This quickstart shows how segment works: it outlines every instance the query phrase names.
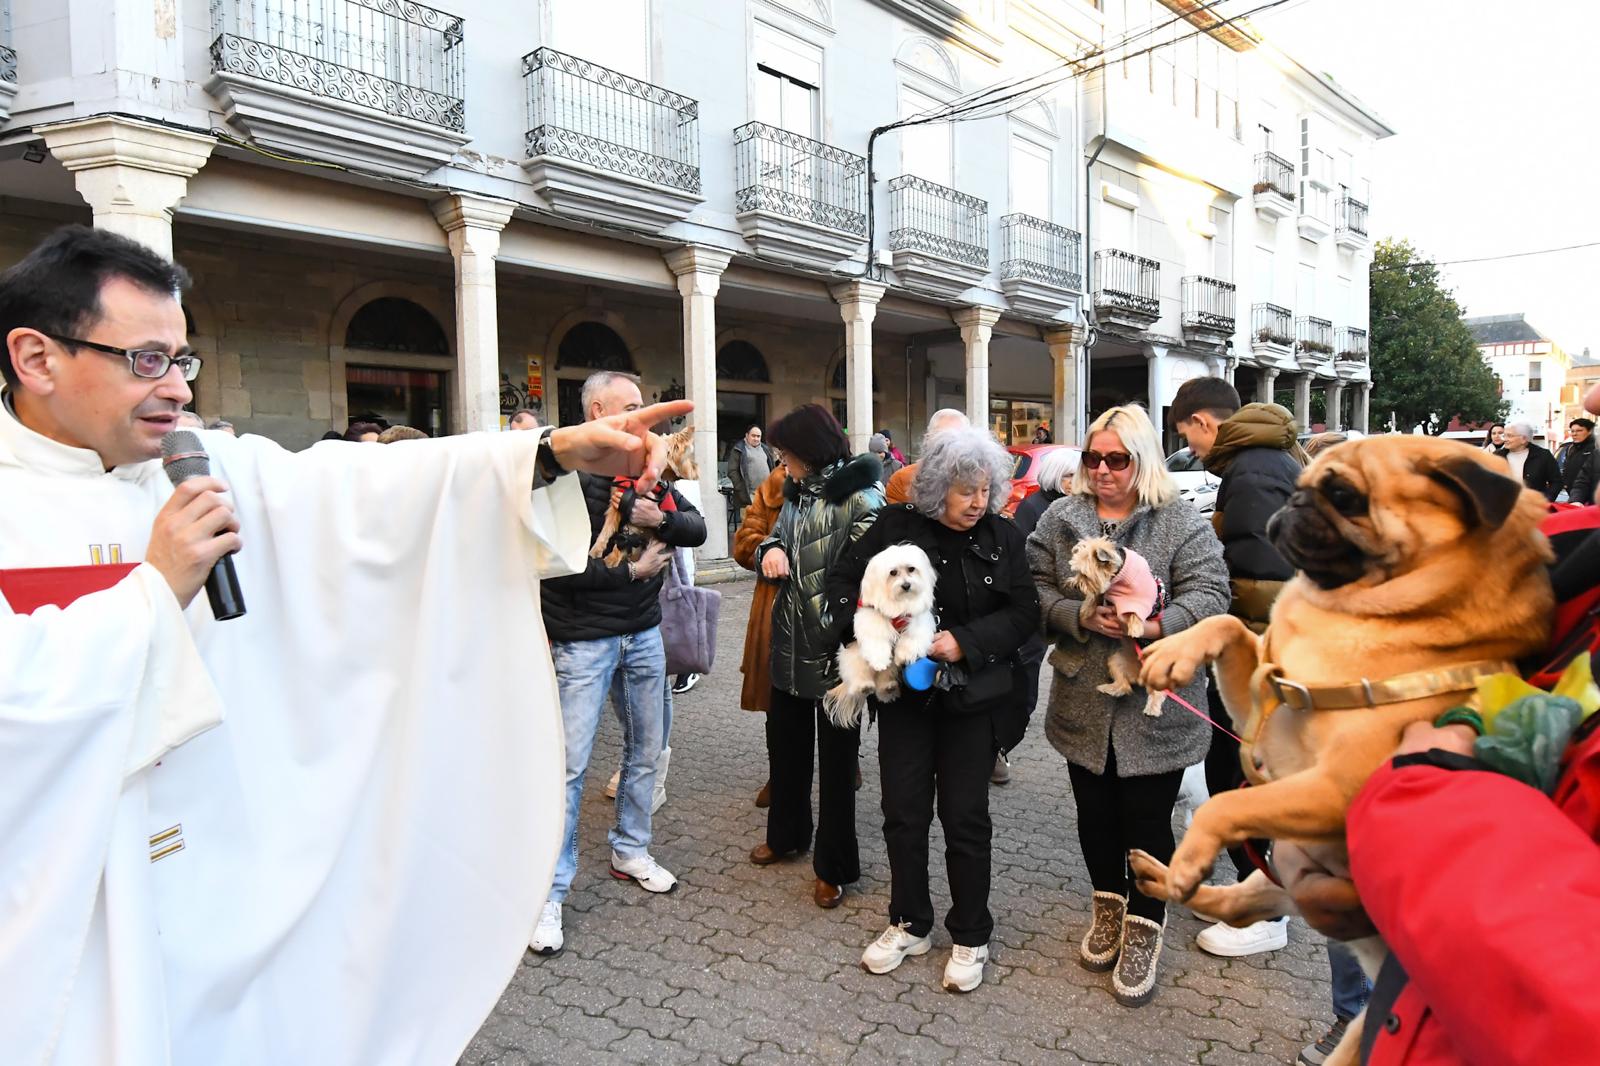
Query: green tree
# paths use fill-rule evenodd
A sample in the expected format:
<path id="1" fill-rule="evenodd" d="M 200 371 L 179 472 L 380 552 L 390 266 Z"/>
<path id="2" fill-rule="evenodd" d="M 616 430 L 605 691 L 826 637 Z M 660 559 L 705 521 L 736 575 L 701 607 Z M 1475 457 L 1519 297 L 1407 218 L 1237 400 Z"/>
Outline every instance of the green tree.
<path id="1" fill-rule="evenodd" d="M 1391 411 L 1401 433 L 1421 424 L 1430 435 L 1444 432 L 1452 418 L 1475 422 L 1504 419 L 1508 406 L 1500 397 L 1500 383 L 1481 356 L 1452 292 L 1441 284 L 1439 270 L 1406 241 L 1378 241 L 1371 270 L 1370 349 L 1373 390 L 1370 401 L 1374 427 L 1387 424 Z"/>

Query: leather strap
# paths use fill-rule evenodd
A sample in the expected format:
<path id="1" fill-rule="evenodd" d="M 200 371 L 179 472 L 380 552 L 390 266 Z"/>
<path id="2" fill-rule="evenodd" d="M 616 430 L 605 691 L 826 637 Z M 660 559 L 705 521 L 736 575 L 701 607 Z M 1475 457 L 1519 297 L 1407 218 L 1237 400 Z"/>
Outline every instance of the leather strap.
<path id="1" fill-rule="evenodd" d="M 1450 693 L 1471 691 L 1479 678 L 1497 673 L 1517 673 L 1515 666 L 1507 661 L 1482 660 L 1448 667 L 1406 674 L 1382 680 L 1363 679 L 1351 684 L 1327 686 L 1308 686 L 1277 675 L 1269 676 L 1268 681 L 1278 699 L 1284 706 L 1303 712 L 1363 709 L 1410 701 Z"/>

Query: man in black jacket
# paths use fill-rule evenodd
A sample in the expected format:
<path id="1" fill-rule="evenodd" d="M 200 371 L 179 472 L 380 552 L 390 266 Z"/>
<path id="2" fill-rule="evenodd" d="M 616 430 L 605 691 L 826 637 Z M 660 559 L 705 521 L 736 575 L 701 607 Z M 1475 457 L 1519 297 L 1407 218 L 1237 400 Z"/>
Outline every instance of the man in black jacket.
<path id="1" fill-rule="evenodd" d="M 614 826 L 610 833 L 612 875 L 656 893 L 673 891 L 678 881 L 650 856 L 652 803 L 658 769 L 669 753 L 670 710 L 659 600 L 665 569 L 677 548 L 703 545 L 707 534 L 703 518 L 684 496 L 669 487 L 658 495 L 635 497 L 630 486 L 602 477 L 580 475 L 594 535 L 599 535 L 615 489 L 622 490 L 623 521 L 652 531 L 652 539 L 637 561 L 608 566 L 601 558 L 590 558 L 585 572 L 541 584 L 542 610 L 557 675 L 565 733 L 566 769 L 566 843 L 558 859 L 554 882 L 529 946 L 538 954 L 553 955 L 563 948 L 562 906 L 577 867 L 577 825 L 584 778 L 608 693 L 623 729 L 624 747 Z M 582 399 L 587 421 L 638 409 L 644 405 L 636 376 L 605 371 L 590 376 L 583 385 Z"/>
<path id="2" fill-rule="evenodd" d="M 1593 465 L 1595 448 L 1593 433 L 1595 421 L 1584 416 L 1572 420 L 1569 424 L 1570 441 L 1562 446 L 1557 455 L 1557 462 L 1562 474 L 1562 481 L 1571 503 L 1588 504 L 1592 502 L 1594 483 Z"/>
<path id="3" fill-rule="evenodd" d="M 1536 430 L 1530 422 L 1515 421 L 1507 424 L 1504 430 L 1504 446 L 1496 453 L 1508 460 L 1514 477 L 1519 478 L 1525 486 L 1541 493 L 1549 500 L 1554 501 L 1563 488 L 1562 474 L 1551 451 L 1532 442 Z"/>

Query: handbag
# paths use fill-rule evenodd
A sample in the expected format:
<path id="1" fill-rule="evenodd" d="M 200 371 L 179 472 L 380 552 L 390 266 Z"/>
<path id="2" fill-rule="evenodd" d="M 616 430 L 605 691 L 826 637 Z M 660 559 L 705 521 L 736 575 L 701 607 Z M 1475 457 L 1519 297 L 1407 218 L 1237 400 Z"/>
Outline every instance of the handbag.
<path id="1" fill-rule="evenodd" d="M 691 584 L 682 550 L 674 550 L 672 563 L 665 577 L 660 598 L 662 639 L 666 657 L 666 674 L 674 676 L 690 673 L 708 674 L 714 665 L 721 594 L 713 589 L 697 587 Z"/>

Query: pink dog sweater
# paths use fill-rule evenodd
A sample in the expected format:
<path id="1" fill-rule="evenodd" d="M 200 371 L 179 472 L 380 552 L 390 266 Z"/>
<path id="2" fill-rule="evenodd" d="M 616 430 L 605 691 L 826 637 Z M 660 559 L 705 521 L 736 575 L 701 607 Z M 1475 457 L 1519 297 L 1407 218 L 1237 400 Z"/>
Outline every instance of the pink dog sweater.
<path id="1" fill-rule="evenodd" d="M 1105 599 L 1119 615 L 1132 614 L 1141 619 L 1148 619 L 1154 612 L 1158 602 L 1158 584 L 1147 562 L 1138 552 L 1124 548 L 1125 563 L 1107 589 Z"/>

